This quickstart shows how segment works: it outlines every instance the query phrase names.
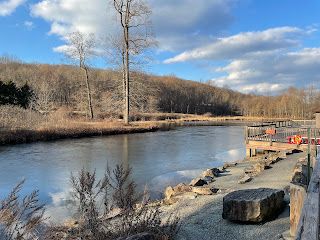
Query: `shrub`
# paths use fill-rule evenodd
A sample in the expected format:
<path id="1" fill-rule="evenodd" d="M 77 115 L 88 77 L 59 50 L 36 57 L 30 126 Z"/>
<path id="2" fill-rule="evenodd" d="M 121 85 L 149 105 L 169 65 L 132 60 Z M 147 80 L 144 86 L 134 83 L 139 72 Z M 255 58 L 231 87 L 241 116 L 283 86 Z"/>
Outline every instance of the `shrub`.
<path id="1" fill-rule="evenodd" d="M 33 191 L 30 195 L 26 195 L 21 202 L 21 197 L 20 199 L 19 193 L 25 180 L 22 180 L 11 192 L 8 197 L 1 201 L 0 214 L 0 239 L 11 240 L 15 239 L 19 240 L 30 239 L 35 239 L 39 236 L 39 231 L 44 221 L 44 205 L 39 205 L 37 197 L 38 197 L 38 191 Z"/>
<path id="2" fill-rule="evenodd" d="M 68 233 L 76 234 L 87 239 L 114 239 L 114 238 L 134 235 L 143 232 L 153 232 L 157 239 L 172 239 L 179 229 L 178 218 L 172 217 L 164 223 L 161 221 L 159 207 L 148 207 L 149 202 L 146 197 L 146 193 L 142 194 L 137 194 L 135 190 L 136 188 L 134 181 L 129 179 L 132 168 L 124 169 L 123 165 L 117 165 L 112 171 L 107 165 L 106 173 L 102 179 L 98 181 L 96 179 L 96 172 L 91 173 L 83 170 L 75 176 L 71 173 L 71 183 L 73 187 L 73 191 L 79 202 L 79 209 L 82 215 L 82 222 L 80 219 L 78 228 Z M 97 207 L 99 196 L 102 197 L 103 205 L 103 209 Z M 139 208 L 135 208 L 135 205 L 139 200 L 142 201 Z M 99 216 L 103 211 L 103 215 Z"/>

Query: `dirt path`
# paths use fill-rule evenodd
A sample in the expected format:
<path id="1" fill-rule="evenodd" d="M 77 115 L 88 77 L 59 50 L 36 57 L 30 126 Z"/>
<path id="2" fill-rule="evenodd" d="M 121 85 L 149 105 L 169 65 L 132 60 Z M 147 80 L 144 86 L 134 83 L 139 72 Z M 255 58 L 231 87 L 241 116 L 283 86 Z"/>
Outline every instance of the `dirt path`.
<path id="1" fill-rule="evenodd" d="M 287 205 L 282 213 L 274 220 L 258 224 L 244 224 L 231 222 L 222 218 L 222 202 L 224 194 L 203 196 L 192 199 L 182 200 L 170 206 L 163 206 L 162 210 L 165 218 L 170 213 L 176 213 L 180 216 L 182 223 L 178 239 L 191 239 L 244 240 L 251 240 L 262 239 L 266 240 L 279 239 L 282 233 L 290 228 L 289 216 L 289 206 Z M 226 173 L 216 179 L 211 185 L 221 189 L 232 189 L 236 190 L 240 189 L 257 188 L 264 187 L 282 189 L 290 184 L 292 172 L 296 163 L 299 158 L 306 156 L 306 153 L 297 153 L 286 156 L 288 157 L 272 165 L 272 168 L 264 171 L 250 182 L 245 184 L 237 184 L 238 180 L 242 177 L 244 168 L 254 164 L 254 162 L 246 162 L 240 163 L 235 167 L 228 168 Z M 290 196 L 286 195 L 285 200 L 288 204 Z"/>

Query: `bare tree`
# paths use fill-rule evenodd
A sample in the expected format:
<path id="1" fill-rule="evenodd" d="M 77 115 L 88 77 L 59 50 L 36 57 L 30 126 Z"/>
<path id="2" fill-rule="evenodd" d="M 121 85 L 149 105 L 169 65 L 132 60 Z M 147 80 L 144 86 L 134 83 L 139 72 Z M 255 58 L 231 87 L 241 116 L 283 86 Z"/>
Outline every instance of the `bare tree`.
<path id="1" fill-rule="evenodd" d="M 94 34 L 86 35 L 78 31 L 70 33 L 68 37 L 69 43 L 66 48 L 63 52 L 66 57 L 74 64 L 79 66 L 83 70 L 85 74 L 86 83 L 88 99 L 88 104 L 90 116 L 90 120 L 94 118 L 92 103 L 91 97 L 91 93 L 89 81 L 89 60 L 96 55 L 95 51 L 93 49 L 96 42 Z"/>
<path id="2" fill-rule="evenodd" d="M 124 111 L 124 121 L 126 125 L 129 124 L 130 102 L 130 86 L 129 88 L 130 80 L 130 69 L 132 62 L 132 58 L 136 57 L 136 63 L 138 63 L 137 59 L 144 59 L 147 51 L 156 45 L 156 41 L 154 39 L 154 35 L 152 31 L 152 23 L 150 17 L 152 12 L 150 7 L 148 5 L 148 0 L 112 0 L 113 6 L 116 11 L 122 30 L 121 41 L 117 41 L 116 47 L 114 46 L 120 57 L 122 66 L 121 69 L 123 73 L 124 83 L 123 82 L 125 104 Z"/>

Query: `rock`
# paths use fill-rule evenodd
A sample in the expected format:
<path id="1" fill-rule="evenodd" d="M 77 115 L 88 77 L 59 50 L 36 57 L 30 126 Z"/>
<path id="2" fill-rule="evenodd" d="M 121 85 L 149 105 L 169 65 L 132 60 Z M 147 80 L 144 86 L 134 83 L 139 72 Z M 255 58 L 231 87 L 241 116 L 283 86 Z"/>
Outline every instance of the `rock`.
<path id="1" fill-rule="evenodd" d="M 192 180 L 190 184 L 188 185 L 195 186 L 202 186 L 207 184 L 208 183 L 200 178 L 198 178 L 193 180 Z"/>
<path id="2" fill-rule="evenodd" d="M 234 189 L 219 189 L 217 193 L 218 194 L 224 194 L 229 193 L 234 191 Z"/>
<path id="3" fill-rule="evenodd" d="M 126 237 L 122 237 L 115 239 L 118 240 L 152 240 L 156 239 L 156 235 L 152 232 L 147 232 L 145 233 L 140 233 L 132 236 Z"/>
<path id="4" fill-rule="evenodd" d="M 252 180 L 252 179 L 249 175 L 245 174 L 245 176 L 237 182 L 239 183 L 237 184 L 243 184 Z"/>
<path id="5" fill-rule="evenodd" d="M 221 166 L 218 168 L 220 173 L 224 173 L 226 171 L 224 166 Z"/>
<path id="6" fill-rule="evenodd" d="M 192 187 L 192 191 L 198 194 L 203 195 L 211 195 L 218 192 L 219 189 L 212 187 Z"/>
<path id="7" fill-rule="evenodd" d="M 200 178 L 203 180 L 207 182 L 207 184 L 215 181 L 214 178 L 213 178 L 209 176 L 205 176 L 204 178 Z"/>
<path id="8" fill-rule="evenodd" d="M 245 174 L 251 177 L 256 176 L 258 173 L 256 169 L 250 168 L 245 168 L 244 171 Z"/>
<path id="9" fill-rule="evenodd" d="M 265 169 L 265 165 L 260 163 L 259 163 L 252 165 L 252 168 L 256 170 L 258 172 L 256 173 L 260 173 Z"/>
<path id="10" fill-rule="evenodd" d="M 202 173 L 202 178 L 206 177 L 207 176 L 214 178 L 214 177 L 218 177 L 220 174 L 219 175 L 220 171 L 218 168 L 210 168 L 212 169 L 208 169 Z"/>
<path id="11" fill-rule="evenodd" d="M 263 159 L 259 161 L 260 164 L 265 166 L 265 169 L 270 168 L 273 163 L 271 160 L 265 159 Z"/>
<path id="12" fill-rule="evenodd" d="M 278 155 L 279 157 L 280 158 L 284 159 L 287 158 L 287 153 L 283 151 L 281 153 L 280 151 Z"/>
<path id="13" fill-rule="evenodd" d="M 269 155 L 268 154 L 267 159 L 271 161 L 272 163 L 273 164 L 279 161 L 280 159 L 278 156 L 274 155 Z"/>
<path id="14" fill-rule="evenodd" d="M 165 198 L 164 203 L 167 204 L 171 205 L 179 201 L 191 199 L 195 199 L 197 196 L 197 194 L 193 192 L 189 192 L 191 193 L 185 193 L 172 196 L 170 199 L 166 199 Z"/>
<path id="15" fill-rule="evenodd" d="M 278 215 L 283 208 L 284 191 L 276 189 L 262 188 L 254 189 L 240 190 L 232 192 L 226 195 L 223 199 L 223 211 L 222 218 L 234 221 L 255 222 L 260 222 L 266 220 L 271 217 Z"/>
<path id="16" fill-rule="evenodd" d="M 178 194 L 187 192 L 191 192 L 191 187 L 183 183 L 182 183 L 178 184 L 178 185 L 174 187 L 173 192 L 174 190 L 174 194 Z"/>
<path id="17" fill-rule="evenodd" d="M 290 149 L 286 151 L 287 156 L 288 155 L 293 154 L 293 150 L 291 149 Z"/>
<path id="18" fill-rule="evenodd" d="M 283 190 L 286 196 L 287 195 L 290 193 L 290 185 L 289 185 L 285 187 L 284 186 Z"/>
<path id="19" fill-rule="evenodd" d="M 224 163 L 223 167 L 226 168 L 230 167 L 234 167 L 238 164 L 236 163 Z"/>
<path id="20" fill-rule="evenodd" d="M 165 193 L 166 199 L 170 199 L 171 197 L 174 193 L 174 191 L 171 186 L 170 186 L 166 188 Z"/>
<path id="21" fill-rule="evenodd" d="M 300 171 L 296 169 L 295 169 L 292 177 L 292 181 L 293 183 L 297 183 L 307 185 L 307 178 L 308 172 L 307 174 L 308 170 L 307 165 L 302 164 L 301 167 L 301 171 Z"/>

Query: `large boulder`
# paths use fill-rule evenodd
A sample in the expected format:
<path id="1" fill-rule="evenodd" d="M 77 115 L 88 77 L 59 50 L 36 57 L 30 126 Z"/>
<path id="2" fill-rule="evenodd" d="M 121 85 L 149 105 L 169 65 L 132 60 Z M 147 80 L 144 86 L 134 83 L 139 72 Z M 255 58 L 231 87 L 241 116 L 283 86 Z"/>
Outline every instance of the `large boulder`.
<path id="1" fill-rule="evenodd" d="M 253 222 L 261 222 L 270 218 L 276 216 L 280 213 L 283 208 L 284 191 L 283 190 L 264 188 L 257 189 L 240 190 L 232 192 L 226 195 L 223 199 L 223 211 L 222 218 L 234 221 Z"/>

